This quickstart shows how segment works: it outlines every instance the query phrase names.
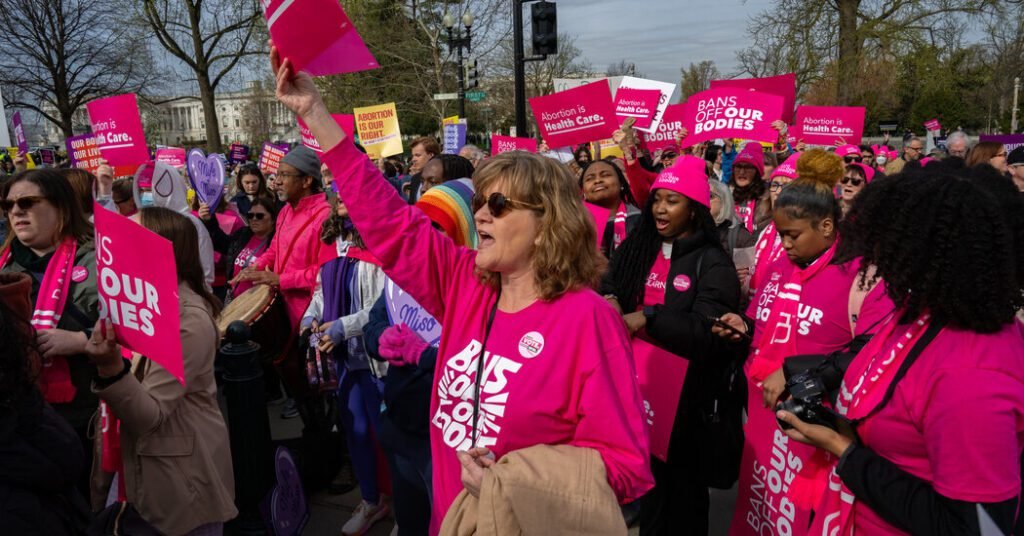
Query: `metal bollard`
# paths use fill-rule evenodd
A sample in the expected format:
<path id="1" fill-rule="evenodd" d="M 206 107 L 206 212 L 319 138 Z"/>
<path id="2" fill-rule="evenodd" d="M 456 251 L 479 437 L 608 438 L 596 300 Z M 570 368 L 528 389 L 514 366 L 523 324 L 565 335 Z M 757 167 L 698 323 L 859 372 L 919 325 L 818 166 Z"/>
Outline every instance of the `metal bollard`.
<path id="1" fill-rule="evenodd" d="M 267 412 L 262 368 L 259 357 L 260 345 L 249 340 L 250 328 L 244 322 L 236 321 L 230 324 L 225 335 L 226 342 L 218 353 L 218 360 L 223 368 L 223 388 L 228 410 L 228 421 L 235 487 L 235 501 L 240 515 L 231 523 L 234 534 L 266 534 L 267 530 L 260 514 L 260 503 L 274 484 L 274 465 L 269 418 Z"/>

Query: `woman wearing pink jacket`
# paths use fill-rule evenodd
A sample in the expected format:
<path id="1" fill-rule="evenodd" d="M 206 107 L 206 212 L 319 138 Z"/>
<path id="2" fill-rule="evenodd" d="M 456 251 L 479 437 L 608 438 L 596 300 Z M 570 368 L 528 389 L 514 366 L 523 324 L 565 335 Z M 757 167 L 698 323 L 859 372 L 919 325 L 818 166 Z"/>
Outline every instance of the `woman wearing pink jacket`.
<path id="1" fill-rule="evenodd" d="M 271 62 L 277 77 L 277 99 L 300 116 L 326 150 L 322 157 L 336 178 L 338 191 L 372 255 L 378 258 L 388 276 L 445 326 L 439 348 L 430 413 L 434 501 L 432 532 L 436 532 L 453 499 L 464 489 L 476 496 L 490 465 L 507 453 L 536 445 L 569 445 L 597 450 L 604 462 L 608 484 L 622 503 L 637 499 L 652 486 L 647 439 L 628 335 L 620 316 L 594 290 L 605 261 L 596 248 L 596 234 L 574 178 L 553 160 L 516 151 L 491 158 L 474 175 L 474 213 L 480 239 L 478 252 L 460 247 L 433 228 L 427 216 L 405 203 L 367 157 L 355 149 L 330 115 L 309 75 L 293 71 L 289 60 L 280 61 L 277 49 L 272 47 Z"/>

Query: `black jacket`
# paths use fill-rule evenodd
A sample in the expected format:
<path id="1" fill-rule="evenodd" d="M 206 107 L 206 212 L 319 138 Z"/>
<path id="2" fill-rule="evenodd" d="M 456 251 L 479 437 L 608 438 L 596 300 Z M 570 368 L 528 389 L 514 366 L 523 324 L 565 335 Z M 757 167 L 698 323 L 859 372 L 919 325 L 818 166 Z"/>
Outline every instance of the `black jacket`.
<path id="1" fill-rule="evenodd" d="M 404 432 L 426 438 L 429 434 L 430 418 L 429 411 L 434 369 L 438 352 L 437 348 L 429 346 L 422 352 L 418 366 L 389 367 L 383 379 L 384 387 L 385 414 L 395 426 Z M 369 356 L 375 359 L 383 360 L 379 354 L 379 339 L 384 330 L 392 325 L 388 316 L 385 295 L 382 293 L 371 310 L 368 323 L 363 329 L 364 346 Z"/>
<path id="2" fill-rule="evenodd" d="M 693 458 L 684 453 L 694 442 L 686 440 L 697 416 L 717 394 L 712 387 L 720 384 L 719 380 L 731 364 L 743 358 L 744 348 L 712 333 L 710 317 L 718 318 L 729 312 L 739 312 L 740 286 L 734 265 L 730 257 L 720 248 L 708 244 L 701 231 L 698 235 L 678 240 L 674 244 L 666 288 L 664 305 L 656 306 L 653 317 L 649 318 L 645 329 L 647 337 L 658 346 L 688 360 L 689 364 L 670 445 L 669 459 Z M 689 276 L 691 284 L 688 290 L 679 292 L 672 283 L 679 274 Z M 603 294 L 619 294 L 612 283 L 615 274 L 608 272 L 601 289 Z"/>
<path id="3" fill-rule="evenodd" d="M 601 238 L 601 245 L 600 250 L 604 253 L 606 257 L 610 258 L 614 248 L 614 221 L 610 220 L 605 224 Z M 626 230 L 626 236 L 630 234 L 639 226 L 641 218 L 641 214 L 638 209 L 629 205 L 627 207 Z"/>
<path id="4" fill-rule="evenodd" d="M 14 408 L 0 408 L 0 532 L 7 534 L 32 535 L 59 535 L 80 533 L 87 523 L 89 512 L 85 501 L 75 488 L 75 482 L 85 469 L 85 457 L 80 440 L 71 426 L 43 401 L 37 390 Z"/>

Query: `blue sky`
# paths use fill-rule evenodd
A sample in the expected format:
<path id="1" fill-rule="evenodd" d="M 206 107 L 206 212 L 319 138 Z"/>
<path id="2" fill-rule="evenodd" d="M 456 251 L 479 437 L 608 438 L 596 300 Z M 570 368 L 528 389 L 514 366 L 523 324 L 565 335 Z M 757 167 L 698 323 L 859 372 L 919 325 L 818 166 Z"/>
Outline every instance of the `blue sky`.
<path id="1" fill-rule="evenodd" d="M 735 53 L 750 44 L 745 30 L 751 17 L 771 6 L 771 1 L 765 0 L 557 0 L 559 31 L 577 36 L 576 45 L 597 70 L 605 70 L 609 64 L 625 59 L 637 64 L 637 70 L 654 79 L 678 84 L 682 67 L 705 60 L 713 60 L 725 76 L 736 70 Z"/>

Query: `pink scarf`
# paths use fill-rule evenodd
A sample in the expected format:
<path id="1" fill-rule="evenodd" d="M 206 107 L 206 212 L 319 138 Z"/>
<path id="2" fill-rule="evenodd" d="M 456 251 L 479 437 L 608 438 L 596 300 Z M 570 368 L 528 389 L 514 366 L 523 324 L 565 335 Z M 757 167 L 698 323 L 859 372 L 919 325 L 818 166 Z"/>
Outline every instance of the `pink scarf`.
<path id="1" fill-rule="evenodd" d="M 931 315 L 925 314 L 911 324 L 904 335 L 894 340 L 899 315 L 895 315 L 871 340 L 852 362 L 844 377 L 836 406 L 837 412 L 852 420 L 865 419 L 882 401 L 885 394 L 910 351 L 928 328 Z M 828 483 L 823 490 L 823 496 L 818 503 L 817 513 L 811 527 L 811 534 L 833 534 L 840 536 L 853 534 L 853 513 L 855 497 L 842 483 L 836 471 L 839 458 L 828 456 L 830 464 L 828 472 Z M 851 386 L 848 382 L 856 382 Z"/>
<path id="2" fill-rule="evenodd" d="M 837 240 L 825 253 L 804 270 L 794 266 L 787 279 L 780 282 L 780 287 L 763 332 L 757 344 L 748 372 L 748 378 L 757 383 L 762 382 L 780 367 L 787 356 L 797 355 L 796 335 L 791 321 L 797 318 L 802 289 L 805 284 L 830 265 L 838 244 Z"/>
<path id="3" fill-rule="evenodd" d="M 751 199 L 743 205 L 735 205 L 735 211 L 749 232 L 754 233 L 755 231 L 755 216 L 757 199 Z"/>
<path id="4" fill-rule="evenodd" d="M 71 272 L 78 245 L 73 237 L 64 239 L 56 248 L 41 281 L 31 322 L 32 326 L 38 331 L 56 328 L 68 298 Z M 69 366 L 64 356 L 57 356 L 48 360 L 44 359 L 39 378 L 39 387 L 46 401 L 52 403 L 67 403 L 74 399 L 77 391 L 71 381 Z M 0 254 L 0 267 L 7 265 L 12 255 L 9 247 Z"/>
<path id="5" fill-rule="evenodd" d="M 757 289 L 760 282 L 767 273 L 769 266 L 773 263 L 781 256 L 784 251 L 777 229 L 774 222 L 770 222 L 762 234 L 755 247 L 755 264 L 754 271 L 751 275 L 749 286 L 752 289 Z"/>
<path id="6" fill-rule="evenodd" d="M 612 250 L 617 249 L 625 239 L 627 235 L 626 225 L 627 215 L 627 210 L 624 202 L 619 205 L 615 215 L 613 226 L 613 246 Z"/>

